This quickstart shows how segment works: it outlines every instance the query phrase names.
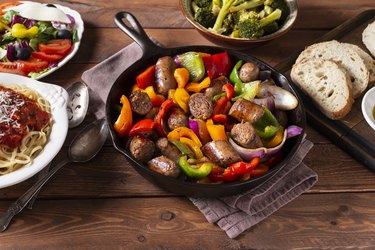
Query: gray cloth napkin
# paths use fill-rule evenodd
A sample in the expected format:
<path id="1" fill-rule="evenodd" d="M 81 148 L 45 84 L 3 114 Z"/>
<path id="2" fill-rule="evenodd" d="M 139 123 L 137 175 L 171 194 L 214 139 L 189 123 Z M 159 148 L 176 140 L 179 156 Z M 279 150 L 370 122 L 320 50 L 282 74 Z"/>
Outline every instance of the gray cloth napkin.
<path id="1" fill-rule="evenodd" d="M 318 178 L 317 174 L 305 165 L 302 161 L 308 152 L 313 146 L 313 143 L 304 139 L 294 158 L 286 167 L 279 171 L 272 177 L 261 185 L 244 193 L 238 195 L 216 199 L 212 198 L 189 198 L 192 202 L 203 214 L 210 223 L 215 223 L 226 232 L 230 238 L 234 238 L 249 228 L 263 220 L 310 188 L 317 182 Z M 142 50 L 136 43 L 132 43 L 101 63 L 83 73 L 82 79 L 90 88 L 90 105 L 98 119 L 104 116 L 104 105 L 111 86 L 122 72 L 136 61 L 142 57 Z"/>

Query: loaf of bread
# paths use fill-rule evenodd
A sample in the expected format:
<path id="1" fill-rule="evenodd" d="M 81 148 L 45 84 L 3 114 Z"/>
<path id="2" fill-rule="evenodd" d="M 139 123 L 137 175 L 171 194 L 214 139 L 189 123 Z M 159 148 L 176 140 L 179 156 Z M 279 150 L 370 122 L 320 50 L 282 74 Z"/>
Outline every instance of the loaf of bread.
<path id="1" fill-rule="evenodd" d="M 375 21 L 373 22 L 368 24 L 367 26 L 362 33 L 362 40 L 368 50 L 369 50 L 373 57 L 375 57 Z"/>
<path id="2" fill-rule="evenodd" d="M 339 65 L 333 61 L 316 58 L 301 60 L 294 64 L 291 71 L 291 79 L 304 93 L 311 97 L 315 104 L 317 105 L 318 109 L 328 117 L 335 120 L 343 118 L 351 109 L 354 100 L 352 86 L 348 72 Z"/>
<path id="3" fill-rule="evenodd" d="M 340 43 L 344 46 L 346 46 L 350 48 L 356 52 L 363 60 L 369 72 L 369 85 L 371 85 L 371 86 L 375 84 L 375 61 L 370 54 L 369 54 L 357 45 L 349 43 Z"/>
<path id="4" fill-rule="evenodd" d="M 363 59 L 352 49 L 347 46 L 344 46 L 339 42 L 335 40 L 320 42 L 307 47 L 299 56 L 296 61 L 297 63 L 303 60 L 311 58 L 320 58 L 324 60 L 331 60 L 335 62 L 341 66 L 349 73 L 351 82 L 352 82 L 353 96 L 355 98 L 359 97 L 365 90 L 367 88 L 369 80 L 369 72 L 365 64 Z"/>

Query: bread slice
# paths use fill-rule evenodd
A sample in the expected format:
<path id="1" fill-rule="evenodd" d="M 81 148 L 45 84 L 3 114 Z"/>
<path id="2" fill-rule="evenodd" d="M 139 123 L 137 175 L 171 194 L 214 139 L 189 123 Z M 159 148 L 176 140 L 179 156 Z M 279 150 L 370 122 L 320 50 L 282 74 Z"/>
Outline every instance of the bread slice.
<path id="1" fill-rule="evenodd" d="M 369 85 L 371 85 L 371 86 L 375 84 L 375 61 L 370 54 L 369 54 L 361 48 L 359 46 L 349 43 L 340 43 L 344 46 L 346 46 L 350 48 L 356 52 L 363 60 L 369 72 Z"/>
<path id="2" fill-rule="evenodd" d="M 320 59 L 321 58 L 314 58 L 310 59 L 306 59 L 293 65 L 291 72 L 291 79 L 304 93 L 310 96 L 320 110 L 329 118 L 335 120 L 343 118 L 351 109 L 353 102 L 354 102 L 352 88 L 349 74 L 343 68 L 333 61 Z"/>
<path id="3" fill-rule="evenodd" d="M 368 50 L 369 50 L 373 57 L 375 57 L 375 21 L 372 21 L 374 22 L 368 24 L 366 28 L 363 30 L 362 35 L 362 40 Z"/>
<path id="4" fill-rule="evenodd" d="M 307 58 L 320 58 L 326 60 L 331 60 L 337 63 L 341 66 L 348 71 L 352 83 L 353 91 L 353 97 L 356 98 L 360 96 L 368 86 L 369 78 L 369 72 L 362 58 L 354 51 L 350 47 L 344 46 L 339 42 L 334 40 L 318 43 L 317 43 L 307 47 L 299 56 L 296 61 L 297 63 Z"/>

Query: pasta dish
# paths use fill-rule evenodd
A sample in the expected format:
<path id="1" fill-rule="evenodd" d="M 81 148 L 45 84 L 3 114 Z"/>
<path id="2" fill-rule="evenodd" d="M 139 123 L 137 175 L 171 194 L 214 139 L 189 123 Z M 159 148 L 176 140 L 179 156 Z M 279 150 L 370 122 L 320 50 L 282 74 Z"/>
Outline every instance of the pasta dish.
<path id="1" fill-rule="evenodd" d="M 35 91 L 22 85 L 4 85 L 0 84 L 0 176 L 13 171 L 31 162 L 40 152 L 46 143 L 51 130 L 51 107 L 48 101 Z"/>

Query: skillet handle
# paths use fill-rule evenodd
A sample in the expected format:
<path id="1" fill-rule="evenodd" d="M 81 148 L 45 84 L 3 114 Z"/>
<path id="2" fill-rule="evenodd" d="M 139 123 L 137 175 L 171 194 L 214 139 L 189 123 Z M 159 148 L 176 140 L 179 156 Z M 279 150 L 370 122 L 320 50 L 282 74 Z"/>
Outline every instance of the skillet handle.
<path id="1" fill-rule="evenodd" d="M 124 11 L 123 11 L 116 14 L 114 20 L 115 24 L 125 33 L 135 41 L 141 48 L 144 54 L 148 54 L 146 55 L 152 54 L 159 50 L 163 48 L 154 43 L 149 37 L 146 33 L 143 28 L 135 17 L 135 16 L 128 12 Z M 130 26 L 123 21 L 123 19 L 126 19 L 130 24 Z"/>

